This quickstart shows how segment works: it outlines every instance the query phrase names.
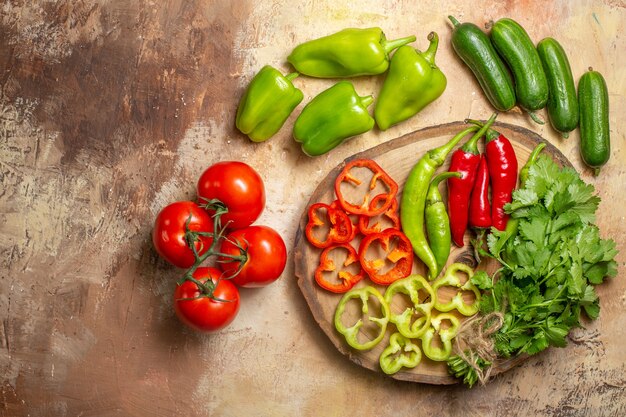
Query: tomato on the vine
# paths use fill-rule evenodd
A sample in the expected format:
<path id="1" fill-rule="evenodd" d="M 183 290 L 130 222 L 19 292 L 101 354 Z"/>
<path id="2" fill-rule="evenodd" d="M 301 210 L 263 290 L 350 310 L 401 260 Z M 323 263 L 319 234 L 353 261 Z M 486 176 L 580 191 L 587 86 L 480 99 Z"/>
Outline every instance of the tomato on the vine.
<path id="1" fill-rule="evenodd" d="M 273 229 L 267 226 L 255 225 L 242 229 L 236 230 L 228 234 L 221 244 L 220 253 L 233 256 L 239 256 L 244 251 L 246 259 L 242 261 L 230 259 L 226 257 L 219 257 L 218 263 L 227 276 L 233 276 L 232 281 L 236 284 L 243 287 L 260 287 L 270 284 L 279 278 L 286 266 L 287 250 L 285 244 L 281 236 Z"/>
<path id="2" fill-rule="evenodd" d="M 235 161 L 223 161 L 213 165 L 203 172 L 197 184 L 197 191 L 199 199 L 199 204 L 203 205 L 212 200 L 217 199 L 226 206 L 228 212 L 221 217 L 221 224 L 231 229 L 240 229 L 248 226 L 258 219 L 265 206 L 265 193 L 264 184 L 259 174 L 251 167 L 243 162 Z M 213 214 L 214 210 L 209 209 L 209 213 Z"/>
<path id="3" fill-rule="evenodd" d="M 171 264 L 180 268 L 190 268 L 195 262 L 194 254 L 189 245 L 186 236 L 187 229 L 193 232 L 200 232 L 213 233 L 213 220 L 205 210 L 192 201 L 179 201 L 166 206 L 157 216 L 153 230 L 152 237 L 154 246 L 158 254 Z M 213 240 L 212 235 L 199 235 L 194 242 L 195 249 L 200 256 L 208 250 Z"/>
<path id="4" fill-rule="evenodd" d="M 210 280 L 214 285 L 211 296 L 205 295 L 195 282 L 188 280 L 177 286 L 174 295 L 174 307 L 176 314 L 182 322 L 194 329 L 205 332 L 215 332 L 229 325 L 234 319 L 239 311 L 240 297 L 237 287 L 229 280 L 222 277 L 223 273 L 215 267 L 199 267 L 192 275 L 195 279 L 204 284 Z"/>

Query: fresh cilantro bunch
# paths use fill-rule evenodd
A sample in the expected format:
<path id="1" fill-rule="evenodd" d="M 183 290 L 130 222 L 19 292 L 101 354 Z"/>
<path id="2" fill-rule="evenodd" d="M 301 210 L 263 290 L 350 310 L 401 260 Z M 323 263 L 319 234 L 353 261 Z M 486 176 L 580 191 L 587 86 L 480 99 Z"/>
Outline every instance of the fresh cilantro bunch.
<path id="1" fill-rule="evenodd" d="M 511 216 L 506 231 L 492 230 L 487 241 L 489 254 L 500 261 L 503 267 L 494 275 L 496 283 L 485 274 L 476 274 L 472 281 L 482 289 L 489 291 L 481 300 L 481 313 L 486 314 L 495 311 L 504 312 L 504 324 L 494 337 L 497 354 L 506 357 L 520 353 L 535 354 L 551 346 L 564 347 L 570 329 L 579 325 L 582 311 L 591 319 L 598 318 L 600 306 L 594 285 L 602 283 L 605 277 L 614 277 L 618 269 L 614 258 L 617 253 L 615 241 L 602 239 L 594 222 L 600 198 L 594 195 L 594 186 L 585 183 L 574 169 L 560 167 L 547 156 L 543 155 L 530 167 L 525 185 L 514 192 L 512 202 L 504 208 Z"/>

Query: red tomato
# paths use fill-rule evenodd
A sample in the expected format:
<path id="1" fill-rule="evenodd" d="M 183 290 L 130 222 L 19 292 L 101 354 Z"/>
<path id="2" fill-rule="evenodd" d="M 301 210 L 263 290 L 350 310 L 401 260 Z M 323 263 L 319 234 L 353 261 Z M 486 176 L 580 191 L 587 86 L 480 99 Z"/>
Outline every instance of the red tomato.
<path id="1" fill-rule="evenodd" d="M 157 252 L 163 259 L 180 268 L 189 268 L 194 264 L 195 260 L 193 252 L 188 245 L 185 236 L 187 221 L 190 231 L 213 232 L 213 220 L 206 211 L 193 202 L 189 201 L 179 201 L 171 204 L 162 209 L 156 218 L 152 236 L 154 245 Z M 200 236 L 195 243 L 196 250 L 200 255 L 208 250 L 212 242 L 212 236 Z"/>
<path id="2" fill-rule="evenodd" d="M 236 284 L 243 287 L 260 287 L 270 284 L 280 277 L 286 265 L 287 250 L 284 242 L 280 235 L 273 229 L 266 226 L 256 225 L 233 231 L 222 241 L 220 250 L 222 254 L 240 255 L 241 251 L 237 246 L 237 242 L 242 248 L 247 249 L 247 258 L 244 262 L 239 273 L 231 280 Z M 227 258 L 219 257 L 219 265 L 228 277 L 236 273 L 241 263 L 240 261 L 228 262 Z"/>
<path id="3" fill-rule="evenodd" d="M 240 297 L 237 287 L 227 279 L 220 279 L 222 272 L 216 268 L 208 267 L 199 267 L 192 275 L 203 284 L 210 280 L 216 284 L 213 290 L 213 299 L 203 294 L 199 287 L 193 281 L 187 281 L 177 286 L 174 295 L 174 308 L 177 315 L 182 322 L 194 329 L 205 332 L 215 332 L 225 327 L 233 321 L 239 311 Z"/>
<path id="4" fill-rule="evenodd" d="M 265 193 L 264 184 L 260 176 L 255 170 L 245 163 L 236 161 L 223 161 L 210 166 L 201 176 L 198 182 L 197 189 L 200 204 L 205 204 L 207 200 L 218 199 L 228 208 L 228 212 L 221 217 L 221 222 L 224 226 L 228 224 L 229 229 L 238 229 L 247 227 L 256 221 L 265 207 Z M 208 212 L 213 215 L 213 210 Z"/>

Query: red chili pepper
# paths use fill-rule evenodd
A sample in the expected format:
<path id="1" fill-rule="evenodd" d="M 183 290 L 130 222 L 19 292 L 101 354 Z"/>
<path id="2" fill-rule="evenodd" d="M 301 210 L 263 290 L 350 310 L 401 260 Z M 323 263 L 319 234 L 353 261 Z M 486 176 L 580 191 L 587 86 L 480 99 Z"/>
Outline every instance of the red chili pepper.
<path id="1" fill-rule="evenodd" d="M 469 222 L 469 226 L 473 228 L 484 229 L 491 227 L 492 223 L 491 216 L 491 208 L 489 200 L 489 173 L 486 159 L 484 155 L 481 157 L 476 176 L 475 182 L 470 199 Z"/>
<path id="2" fill-rule="evenodd" d="M 455 177 L 449 178 L 447 183 L 448 189 L 448 213 L 450 220 L 450 227 L 453 242 L 460 247 L 464 246 L 463 239 L 468 223 L 470 198 L 474 184 L 478 167 L 480 160 L 480 153 L 477 144 L 483 134 L 477 134 L 452 154 L 450 166 L 448 171 L 461 173 L 461 177 L 457 178 Z M 485 124 L 488 128 L 495 120 L 497 113 L 494 113 Z"/>
<path id="3" fill-rule="evenodd" d="M 329 205 L 322 203 L 315 203 L 310 206 L 308 212 L 309 220 L 305 229 L 305 235 L 310 243 L 314 246 L 320 248 L 325 248 L 335 243 L 346 243 L 351 240 L 352 232 L 352 223 L 347 214 L 340 210 L 333 209 Z"/>
<path id="4" fill-rule="evenodd" d="M 509 217 L 504 211 L 504 205 L 512 201 L 512 193 L 517 184 L 518 166 L 517 160 L 513 146 L 505 136 L 494 130 L 490 129 L 486 135 L 486 140 L 485 151 L 491 184 L 492 223 L 494 227 L 501 231 L 505 230 Z"/>
<path id="5" fill-rule="evenodd" d="M 352 233 L 350 237 L 349 242 L 355 239 L 360 230 L 359 225 L 360 216 L 350 213 L 346 212 L 341 205 L 338 200 L 334 200 L 329 206 L 334 209 L 339 210 L 344 213 L 348 216 L 351 222 L 352 226 Z"/>
<path id="6" fill-rule="evenodd" d="M 364 273 L 360 264 L 356 250 L 349 244 L 345 243 L 333 245 L 323 250 L 320 256 L 320 264 L 316 269 L 314 275 L 315 280 L 322 288 L 335 293 L 343 293 L 348 291 L 357 283 L 362 280 Z M 340 259 L 340 255 L 335 255 L 339 252 L 343 252 L 347 251 L 341 268 L 337 268 L 335 260 L 332 258 Z M 328 274 L 334 272 L 334 279 L 329 281 Z M 356 266 L 356 270 L 352 272 L 348 269 L 354 264 L 353 270 Z"/>
<path id="7" fill-rule="evenodd" d="M 394 229 L 386 229 L 384 232 L 366 235 L 360 244 L 358 253 L 361 266 L 373 282 L 382 285 L 388 285 L 399 279 L 404 278 L 411 274 L 413 262 L 413 249 L 411 243 L 405 235 L 401 231 Z M 384 257 L 378 256 L 382 250 Z M 393 266 L 388 267 L 390 262 Z"/>
<path id="8" fill-rule="evenodd" d="M 386 211 L 392 203 L 396 196 L 398 189 L 398 185 L 375 161 L 368 159 L 357 159 L 348 163 L 343 169 L 336 179 L 335 184 L 335 192 L 340 204 L 346 212 L 361 215 L 374 216 L 382 213 Z M 362 185 L 363 181 L 353 174 L 352 168 L 365 168 L 371 171 L 372 175 L 369 184 L 363 192 L 362 200 L 354 203 L 349 197 L 345 195 L 341 188 L 342 183 L 347 183 L 356 188 Z M 372 197 L 372 191 L 383 189 L 383 191 Z M 370 204 L 374 201 L 378 204 Z"/>
<path id="9" fill-rule="evenodd" d="M 398 203 L 396 199 L 394 199 L 388 209 L 382 214 L 375 216 L 365 216 L 363 215 L 359 217 L 358 227 L 362 234 L 366 235 L 374 233 L 379 233 L 388 228 L 400 229 L 400 221 L 398 213 Z M 379 195 L 372 200 L 372 204 L 377 205 L 377 199 L 382 196 Z"/>

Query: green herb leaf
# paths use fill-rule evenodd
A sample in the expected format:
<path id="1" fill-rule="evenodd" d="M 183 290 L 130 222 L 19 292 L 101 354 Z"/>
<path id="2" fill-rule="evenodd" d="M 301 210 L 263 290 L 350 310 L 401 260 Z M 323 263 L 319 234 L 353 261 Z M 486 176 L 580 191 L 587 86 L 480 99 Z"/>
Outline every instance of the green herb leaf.
<path id="1" fill-rule="evenodd" d="M 600 309 L 599 300 L 593 285 L 602 283 L 606 277 L 617 275 L 616 245 L 613 240 L 601 238 L 598 228 L 593 224 L 600 199 L 594 195 L 594 186 L 585 183 L 574 169 L 560 167 L 546 155 L 541 155 L 530 169 L 525 187 L 514 192 L 512 202 L 505 207 L 515 225 L 508 233 L 492 229 L 487 239 L 487 247 L 492 256 L 502 263 L 496 283 L 481 274 L 474 277 L 475 284 L 484 291 L 491 291 L 481 299 L 481 313 L 496 311 L 504 312 L 504 324 L 494 337 L 495 348 L 499 355 L 506 357 L 523 352 L 534 355 L 550 346 L 565 347 L 567 334 L 572 327 L 580 325 L 580 316 L 583 311 L 591 319 L 598 318 Z"/>
<path id="2" fill-rule="evenodd" d="M 477 287 L 482 290 L 489 290 L 493 288 L 493 282 L 485 270 L 481 270 L 475 272 L 470 281 Z"/>

